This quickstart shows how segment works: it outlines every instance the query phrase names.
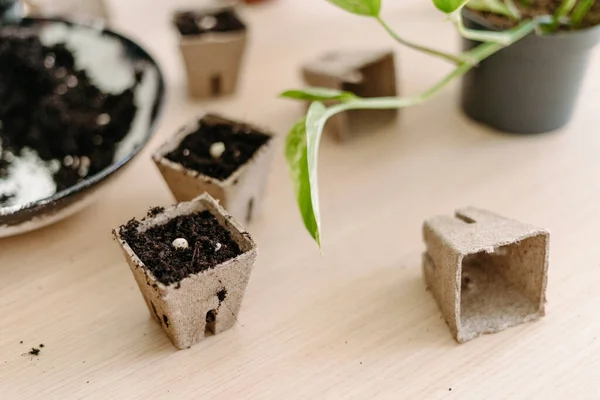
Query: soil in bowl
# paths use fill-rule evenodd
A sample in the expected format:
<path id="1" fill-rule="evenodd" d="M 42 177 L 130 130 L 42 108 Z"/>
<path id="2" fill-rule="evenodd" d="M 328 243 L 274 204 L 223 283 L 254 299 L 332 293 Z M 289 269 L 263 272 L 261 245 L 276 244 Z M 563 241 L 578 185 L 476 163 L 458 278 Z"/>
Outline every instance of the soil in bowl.
<path id="1" fill-rule="evenodd" d="M 542 16 L 555 15 L 556 11 L 564 2 L 564 0 L 532 0 L 527 2 L 515 2 L 515 5 L 519 10 L 523 19 L 530 19 Z M 518 22 L 508 17 L 494 13 L 471 10 L 473 12 L 480 15 L 492 25 L 498 28 L 507 29 L 514 27 Z M 595 1 L 591 8 L 582 22 L 580 28 L 586 28 L 600 24 L 600 2 Z M 565 26 L 561 29 L 566 30 L 573 29 Z"/>
<path id="2" fill-rule="evenodd" d="M 165 155 L 167 159 L 180 164 L 184 167 L 219 180 L 225 180 L 252 157 L 255 153 L 272 138 L 268 135 L 257 131 L 247 126 L 217 122 L 209 122 L 201 120 L 198 129 L 184 138 L 176 149 Z M 218 149 L 220 147 L 223 153 Z"/>
<path id="3" fill-rule="evenodd" d="M 134 86 L 125 89 L 119 93 L 105 93 L 95 86 L 85 70 L 77 69 L 74 54 L 63 44 L 45 46 L 40 39 L 39 29 L 6 27 L 0 30 L 0 207 L 14 204 L 16 193 L 24 189 L 18 185 L 25 181 L 24 175 L 41 174 L 44 179 L 32 185 L 31 191 L 39 182 L 43 187 L 39 197 L 26 200 L 30 201 L 49 196 L 72 186 L 112 164 L 118 143 L 129 133 L 137 108 L 134 101 Z M 31 173 L 31 168 L 39 170 Z"/>
<path id="4" fill-rule="evenodd" d="M 195 36 L 205 34 L 211 32 L 233 32 L 245 30 L 245 27 L 233 9 L 223 9 L 212 12 L 198 12 L 190 11 L 180 12 L 175 15 L 175 24 L 177 28 L 182 36 Z"/>
<path id="5" fill-rule="evenodd" d="M 172 219 L 165 224 L 152 227 L 142 232 L 138 231 L 140 221 L 132 220 L 120 228 L 121 238 L 126 242 L 159 282 L 165 285 L 176 283 L 191 275 L 201 272 L 214 267 L 241 254 L 242 252 L 227 230 L 221 226 L 215 217 L 207 210 L 194 214 L 178 216 Z M 184 238 L 190 245 L 186 248 L 177 248 L 173 245 L 174 239 Z M 153 209 L 149 215 L 156 215 Z"/>

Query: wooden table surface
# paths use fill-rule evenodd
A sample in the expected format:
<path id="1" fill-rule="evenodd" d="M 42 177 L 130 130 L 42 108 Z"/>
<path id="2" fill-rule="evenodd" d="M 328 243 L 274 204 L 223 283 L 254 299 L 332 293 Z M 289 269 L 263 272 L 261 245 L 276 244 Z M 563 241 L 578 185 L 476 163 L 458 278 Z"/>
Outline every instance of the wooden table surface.
<path id="1" fill-rule="evenodd" d="M 278 0 L 243 12 L 251 27 L 251 41 L 239 93 L 230 98 L 192 103 L 186 98 L 184 76 L 173 32 L 168 25 L 169 11 L 177 3 L 166 0 L 113 0 L 114 25 L 143 43 L 162 63 L 169 86 L 168 105 L 157 136 L 141 157 L 88 209 L 62 223 L 22 236 L 0 240 L 0 399 L 151 399 L 312 399 L 508 399 L 600 399 L 600 155 L 598 96 L 600 89 L 600 53 L 596 50 L 573 122 L 560 132 L 530 137 L 502 135 L 468 121 L 457 109 L 457 84 L 424 106 L 404 110 L 398 123 L 340 146 L 325 138 L 320 163 L 324 256 L 320 254 L 301 224 L 284 160 L 281 140 L 270 178 L 265 213 L 249 227 L 261 250 L 236 327 L 186 350 L 177 351 L 151 317 L 110 231 L 133 216 L 142 216 L 149 206 L 172 204 L 173 200 L 148 154 L 202 108 L 265 125 L 282 135 L 302 113 L 302 105 L 275 98 L 279 90 L 300 85 L 298 65 L 326 49 L 394 45 L 374 22 L 341 12 L 320 0 Z M 422 220 L 472 204 L 552 230 L 547 315 L 542 320 L 459 345 L 454 342 L 421 278 Z M 385 13 L 400 32 L 448 50 L 459 46 L 452 26 L 424 0 L 386 1 Z M 402 93 L 418 93 L 442 75 L 450 66 L 403 48 L 398 53 Z M 23 354 L 41 342 L 45 345 L 38 358 Z"/>

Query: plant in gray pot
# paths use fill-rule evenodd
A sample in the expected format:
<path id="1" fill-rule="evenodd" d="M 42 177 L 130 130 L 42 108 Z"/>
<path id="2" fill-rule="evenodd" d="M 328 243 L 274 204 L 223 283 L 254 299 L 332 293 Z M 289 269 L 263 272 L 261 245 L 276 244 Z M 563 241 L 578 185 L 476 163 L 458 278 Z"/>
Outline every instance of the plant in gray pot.
<path id="1" fill-rule="evenodd" d="M 467 28 L 488 31 L 494 31 L 515 25 L 518 18 L 548 14 L 551 22 L 540 27 L 540 34 L 532 34 L 483 61 L 463 78 L 462 85 L 461 105 L 466 114 L 473 119 L 503 131 L 517 133 L 539 133 L 555 130 L 567 124 L 571 118 L 588 62 L 590 51 L 600 40 L 600 29 L 589 26 L 600 22 L 600 3 L 593 1 L 537 1 L 530 5 L 518 4 L 514 15 L 498 15 L 466 9 L 462 12 Z M 467 51 L 477 46 L 479 42 L 464 38 L 462 47 Z M 585 7 L 591 8 L 584 14 Z"/>
<path id="2" fill-rule="evenodd" d="M 317 169 L 319 144 L 326 122 L 335 115 L 352 110 L 383 109 L 395 109 L 422 104 L 438 94 L 456 79 L 464 77 L 462 104 L 467 115 L 476 120 L 506 131 L 522 133 L 535 133 L 556 129 L 567 123 L 571 115 L 586 66 L 589 51 L 600 39 L 600 3 L 595 0 L 432 0 L 433 4 L 454 22 L 465 43 L 462 53 L 454 54 L 417 44 L 397 34 L 386 21 L 381 12 L 381 0 L 326 0 L 349 12 L 374 20 L 400 44 L 453 63 L 455 68 L 420 94 L 403 97 L 360 97 L 350 92 L 328 88 L 313 88 L 290 90 L 282 93 L 282 97 L 311 102 L 307 114 L 292 127 L 286 139 L 286 156 L 294 185 L 297 199 L 305 227 L 320 246 L 320 220 Z"/>

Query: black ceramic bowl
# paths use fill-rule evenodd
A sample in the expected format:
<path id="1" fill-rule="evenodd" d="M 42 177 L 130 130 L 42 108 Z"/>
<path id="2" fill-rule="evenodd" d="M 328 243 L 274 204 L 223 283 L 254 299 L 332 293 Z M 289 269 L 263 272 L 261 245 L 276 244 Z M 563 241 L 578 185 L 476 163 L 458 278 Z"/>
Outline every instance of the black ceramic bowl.
<path id="1" fill-rule="evenodd" d="M 104 169 L 73 186 L 47 197 L 24 203 L 0 208 L 0 237 L 10 236 L 37 229 L 63 219 L 85 207 L 90 201 L 93 195 L 107 183 L 133 159 L 148 142 L 154 133 L 163 105 L 165 88 L 162 74 L 159 67 L 153 58 L 137 44 L 125 37 L 108 29 L 57 19 L 26 19 L 21 23 L 26 26 L 41 25 L 45 32 L 49 32 L 56 37 L 67 34 L 71 35 L 75 32 L 80 35 L 79 42 L 86 42 L 81 54 L 91 55 L 100 49 L 109 50 L 102 58 L 103 68 L 109 70 L 113 66 L 135 65 L 138 71 L 143 71 L 142 80 L 135 90 L 137 112 L 129 132 L 119 144 L 112 164 Z M 18 182 L 22 186 L 28 186 L 28 181 Z M 75 59 L 80 53 L 74 52 Z M 117 71 L 109 71 L 115 75 Z M 95 51 L 86 51 L 91 48 Z M 94 44 L 94 40 L 100 41 Z"/>

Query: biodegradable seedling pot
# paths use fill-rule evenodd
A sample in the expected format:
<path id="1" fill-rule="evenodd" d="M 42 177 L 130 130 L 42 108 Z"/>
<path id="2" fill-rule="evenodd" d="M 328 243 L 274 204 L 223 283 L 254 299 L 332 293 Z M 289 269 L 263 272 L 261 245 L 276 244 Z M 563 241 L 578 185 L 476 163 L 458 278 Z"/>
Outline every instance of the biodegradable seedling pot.
<path id="1" fill-rule="evenodd" d="M 257 253 L 257 248 L 251 237 L 237 221 L 233 218 L 213 199 L 209 195 L 205 194 L 189 202 L 181 203 L 166 210 L 152 211 L 147 218 L 143 219 L 137 228 L 138 232 L 146 232 L 150 228 L 165 224 L 179 216 L 187 216 L 204 211 L 209 211 L 229 234 L 232 240 L 239 246 L 240 254 L 213 267 L 188 276 L 178 281 L 166 284 L 159 280 L 134 251 L 123 234 L 125 226 L 113 232 L 120 245 L 152 316 L 161 326 L 174 345 L 180 349 L 187 348 L 208 336 L 222 332 L 232 327 L 236 321 Z M 182 268 L 182 265 L 169 265 L 174 269 Z M 191 246 L 195 238 L 188 237 Z"/>
<path id="2" fill-rule="evenodd" d="M 27 9 L 29 17 L 45 17 L 68 16 L 71 18 L 86 19 L 92 20 L 99 19 L 107 22 L 110 16 L 104 0 L 25 0 L 23 2 Z"/>
<path id="3" fill-rule="evenodd" d="M 205 114 L 181 130 L 173 137 L 163 144 L 152 157 L 177 201 L 187 201 L 194 198 L 202 193 L 207 192 L 214 198 L 219 200 L 229 213 L 239 220 L 249 224 L 261 211 L 269 170 L 274 152 L 273 135 L 253 126 L 211 114 Z M 241 132 L 249 131 L 264 135 L 267 141 L 257 149 L 251 157 L 228 176 L 221 178 L 217 178 L 187 167 L 181 163 L 168 158 L 169 154 L 181 147 L 187 138 L 202 129 L 203 125 L 209 126 L 215 124 L 223 124 Z M 246 133 L 237 133 L 243 135 Z"/>
<path id="4" fill-rule="evenodd" d="M 380 97 L 397 95 L 394 52 L 389 51 L 346 51 L 342 52 L 331 52 L 303 66 L 302 71 L 303 78 L 308 85 L 348 91 L 362 97 Z M 357 110 L 339 114 L 331 118 L 326 129 L 339 141 L 343 141 L 373 122 L 386 122 L 396 117 L 398 110 Z"/>
<path id="5" fill-rule="evenodd" d="M 463 78 L 461 104 L 464 111 L 469 117 L 499 130 L 514 133 L 539 133 L 555 130 L 567 124 L 572 116 L 583 78 L 587 67 L 591 49 L 597 44 L 600 37 L 600 28 L 596 27 L 577 31 L 565 32 L 543 36 L 532 34 L 483 61 Z M 494 30 L 489 23 L 466 9 L 463 13 L 466 26 L 471 29 Z M 469 50 L 480 43 L 463 38 L 463 48 Z"/>
<path id="6" fill-rule="evenodd" d="M 457 210 L 456 217 L 442 216 L 431 218 L 424 223 L 423 232 L 427 249 L 423 256 L 423 268 L 424 278 L 457 342 L 465 342 L 483 334 L 499 332 L 509 327 L 537 319 L 544 315 L 548 260 L 549 233 L 545 230 L 537 228 L 475 208 Z"/>
<path id="7" fill-rule="evenodd" d="M 189 96 L 203 98 L 229 94 L 235 91 L 246 45 L 247 37 L 247 28 L 231 7 L 222 7 L 196 11 L 178 12 L 174 14 L 174 24 L 178 26 L 179 38 L 179 45 L 187 74 Z M 194 25 L 183 30 L 177 21 L 184 17 L 192 20 L 192 24 L 196 24 L 198 30 L 194 29 Z M 233 24 L 234 31 L 226 25 L 221 25 L 221 18 L 227 18 L 227 24 Z M 217 21 L 217 25 L 210 27 Z"/>

